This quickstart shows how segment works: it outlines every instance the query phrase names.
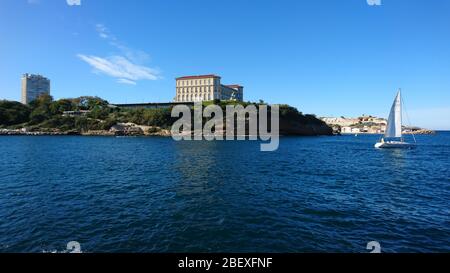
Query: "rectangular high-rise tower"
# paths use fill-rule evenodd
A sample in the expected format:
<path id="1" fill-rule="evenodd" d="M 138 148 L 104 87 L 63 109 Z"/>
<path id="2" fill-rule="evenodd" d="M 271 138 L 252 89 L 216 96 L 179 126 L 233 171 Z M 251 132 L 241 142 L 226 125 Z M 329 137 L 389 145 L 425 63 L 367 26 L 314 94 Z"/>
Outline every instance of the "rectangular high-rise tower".
<path id="1" fill-rule="evenodd" d="M 24 74 L 22 77 L 22 104 L 28 104 L 40 96 L 45 94 L 50 95 L 50 80 L 40 75 Z"/>

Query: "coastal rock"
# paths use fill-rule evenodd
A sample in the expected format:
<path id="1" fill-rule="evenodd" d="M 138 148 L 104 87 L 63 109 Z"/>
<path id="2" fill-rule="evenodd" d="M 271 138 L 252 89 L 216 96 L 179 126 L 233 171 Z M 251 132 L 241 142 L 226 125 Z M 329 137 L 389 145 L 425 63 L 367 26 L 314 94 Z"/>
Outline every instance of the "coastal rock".
<path id="1" fill-rule="evenodd" d="M 149 136 L 155 136 L 170 137 L 172 136 L 171 131 L 166 129 L 162 129 L 158 127 L 153 127 L 153 128 L 147 131 L 146 130 L 146 135 Z"/>
<path id="2" fill-rule="evenodd" d="M 404 131 L 403 134 L 408 135 L 414 134 L 415 135 L 432 135 L 436 134 L 436 132 L 432 130 L 424 129 L 417 129 L 419 130 L 409 131 Z"/>
<path id="3" fill-rule="evenodd" d="M 67 135 L 66 133 L 57 131 L 29 131 L 22 129 L 18 130 L 8 129 L 0 129 L 0 135 L 7 136 L 48 136 Z"/>
<path id="4" fill-rule="evenodd" d="M 84 132 L 80 135 L 87 136 L 114 136 L 115 134 L 109 131 L 103 130 L 90 130 L 86 132 Z"/>
<path id="5" fill-rule="evenodd" d="M 120 123 L 111 127 L 109 134 L 119 136 L 143 136 L 144 132 L 141 127 L 131 123 Z"/>

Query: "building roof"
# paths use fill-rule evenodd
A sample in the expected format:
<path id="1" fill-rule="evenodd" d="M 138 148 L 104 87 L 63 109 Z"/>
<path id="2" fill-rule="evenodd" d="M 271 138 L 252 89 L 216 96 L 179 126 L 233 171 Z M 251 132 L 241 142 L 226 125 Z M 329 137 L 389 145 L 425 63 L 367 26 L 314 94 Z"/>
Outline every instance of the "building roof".
<path id="1" fill-rule="evenodd" d="M 24 78 L 34 78 L 47 79 L 48 81 L 48 78 L 44 77 L 45 76 L 38 74 L 34 74 L 26 73 L 21 76 Z"/>
<path id="2" fill-rule="evenodd" d="M 162 106 L 160 107 L 181 105 L 192 104 L 189 102 L 162 102 L 160 103 L 137 103 L 119 104 L 114 104 L 111 106 L 118 107 L 127 108 L 148 107 L 157 107 Z"/>
<path id="3" fill-rule="evenodd" d="M 214 74 L 208 74 L 210 75 L 205 75 L 189 76 L 185 76 L 177 78 L 175 79 L 178 80 L 195 79 L 212 78 L 221 78 L 221 77 Z"/>
<path id="4" fill-rule="evenodd" d="M 243 88 L 243 86 L 235 84 L 231 85 L 225 85 L 226 87 L 233 88 Z"/>

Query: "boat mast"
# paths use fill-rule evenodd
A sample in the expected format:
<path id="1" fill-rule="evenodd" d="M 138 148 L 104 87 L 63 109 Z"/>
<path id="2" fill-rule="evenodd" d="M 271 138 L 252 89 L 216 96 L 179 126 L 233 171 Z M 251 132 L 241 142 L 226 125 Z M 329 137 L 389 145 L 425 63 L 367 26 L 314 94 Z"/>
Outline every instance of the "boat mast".
<path id="1" fill-rule="evenodd" d="M 401 126 L 400 132 L 401 130 L 401 138 L 400 136 L 401 142 L 404 142 L 403 133 L 403 114 L 402 116 L 403 109 L 402 105 L 403 106 L 402 90 L 400 87 L 398 93 L 400 97 L 400 114 L 401 124 L 400 128 Z"/>

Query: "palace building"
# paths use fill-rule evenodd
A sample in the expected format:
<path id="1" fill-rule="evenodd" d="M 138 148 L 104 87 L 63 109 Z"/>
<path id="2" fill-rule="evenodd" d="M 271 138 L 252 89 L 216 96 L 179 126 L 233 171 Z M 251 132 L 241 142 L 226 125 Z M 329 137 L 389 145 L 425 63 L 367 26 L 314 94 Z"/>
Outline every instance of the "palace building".
<path id="1" fill-rule="evenodd" d="M 239 85 L 221 85 L 221 77 L 214 75 L 200 75 L 198 76 L 190 76 L 180 77 L 176 79 L 176 93 L 175 102 L 194 102 L 201 101 L 224 100 L 230 100 L 243 101 L 243 86 Z"/>

